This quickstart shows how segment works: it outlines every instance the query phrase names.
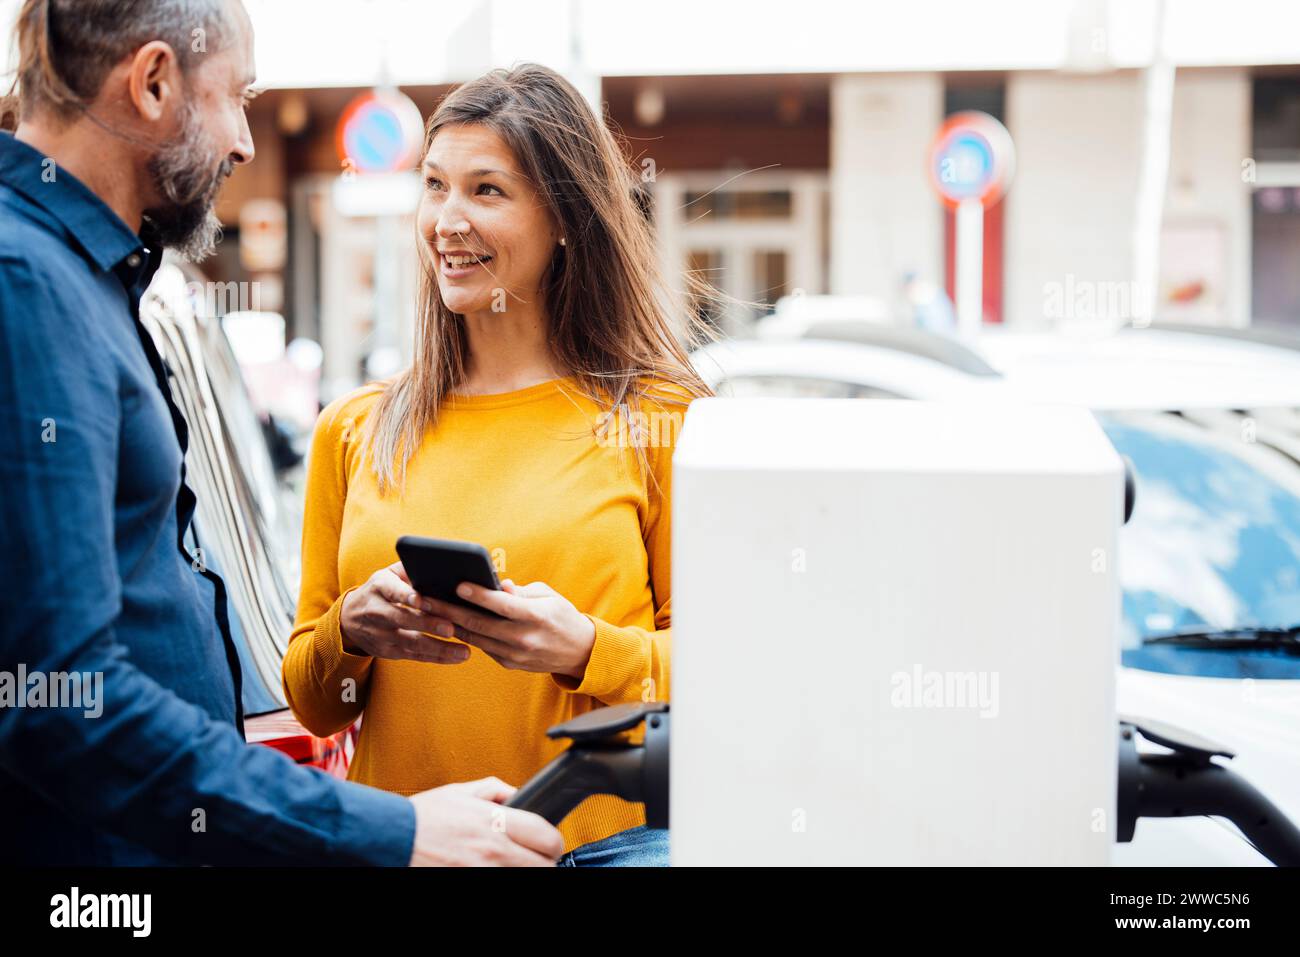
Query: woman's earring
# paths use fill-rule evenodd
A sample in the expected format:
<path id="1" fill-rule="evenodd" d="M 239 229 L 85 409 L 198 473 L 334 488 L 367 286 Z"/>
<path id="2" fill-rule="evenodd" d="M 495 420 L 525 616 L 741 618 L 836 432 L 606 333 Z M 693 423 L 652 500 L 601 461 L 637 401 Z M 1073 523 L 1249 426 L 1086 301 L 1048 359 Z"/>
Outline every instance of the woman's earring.
<path id="1" fill-rule="evenodd" d="M 562 246 L 566 246 L 566 239 L 565 237 L 561 237 L 558 243 Z"/>

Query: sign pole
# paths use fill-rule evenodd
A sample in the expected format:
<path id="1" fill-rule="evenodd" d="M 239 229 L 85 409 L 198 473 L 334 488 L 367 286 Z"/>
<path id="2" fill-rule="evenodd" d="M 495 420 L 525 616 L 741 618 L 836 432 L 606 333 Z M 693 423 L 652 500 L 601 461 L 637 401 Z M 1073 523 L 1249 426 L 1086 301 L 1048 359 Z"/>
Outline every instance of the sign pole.
<path id="1" fill-rule="evenodd" d="M 957 206 L 955 214 L 955 295 L 958 330 L 963 337 L 972 338 L 978 335 L 983 321 L 983 234 L 984 208 L 980 199 L 964 199 Z"/>

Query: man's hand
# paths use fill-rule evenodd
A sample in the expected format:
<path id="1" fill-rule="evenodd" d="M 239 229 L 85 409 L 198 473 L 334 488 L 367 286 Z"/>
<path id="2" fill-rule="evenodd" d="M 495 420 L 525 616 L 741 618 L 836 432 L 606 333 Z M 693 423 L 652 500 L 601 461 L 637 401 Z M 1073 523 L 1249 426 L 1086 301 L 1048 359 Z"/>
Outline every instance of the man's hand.
<path id="1" fill-rule="evenodd" d="M 502 805 L 517 790 L 494 777 L 448 785 L 414 795 L 410 798 L 416 810 L 416 834 L 411 866 L 552 866 L 564 851 L 564 842 L 558 830 L 538 815 Z"/>

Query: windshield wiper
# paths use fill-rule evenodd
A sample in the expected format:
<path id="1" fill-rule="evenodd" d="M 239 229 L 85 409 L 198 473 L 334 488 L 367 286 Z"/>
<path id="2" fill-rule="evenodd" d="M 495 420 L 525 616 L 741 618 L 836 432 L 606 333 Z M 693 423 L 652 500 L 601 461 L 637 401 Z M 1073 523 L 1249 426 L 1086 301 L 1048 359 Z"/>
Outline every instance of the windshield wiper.
<path id="1" fill-rule="evenodd" d="M 1272 628 L 1241 628 L 1210 631 L 1190 631 L 1143 638 L 1143 645 L 1166 645 L 1201 649 L 1246 650 L 1278 649 L 1300 656 L 1300 625 Z"/>

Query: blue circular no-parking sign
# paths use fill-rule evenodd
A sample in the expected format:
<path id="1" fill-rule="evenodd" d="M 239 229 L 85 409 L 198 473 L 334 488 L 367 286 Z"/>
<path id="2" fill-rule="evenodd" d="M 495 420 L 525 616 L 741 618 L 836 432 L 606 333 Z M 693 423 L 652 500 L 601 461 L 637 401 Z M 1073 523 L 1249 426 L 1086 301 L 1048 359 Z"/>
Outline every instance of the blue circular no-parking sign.
<path id="1" fill-rule="evenodd" d="M 1002 124 L 990 115 L 975 110 L 955 114 L 942 126 L 931 148 L 928 171 L 933 186 L 947 205 L 955 206 L 964 201 L 977 200 L 985 207 L 995 204 L 1005 194 L 1014 170 L 1014 148 L 1010 135 Z"/>
<path id="2" fill-rule="evenodd" d="M 336 133 L 336 143 L 341 160 L 359 172 L 391 172 L 409 168 L 416 163 L 423 140 L 423 123 L 418 109 L 410 98 L 396 90 L 373 90 L 359 96 L 348 105 L 339 122 Z"/>

